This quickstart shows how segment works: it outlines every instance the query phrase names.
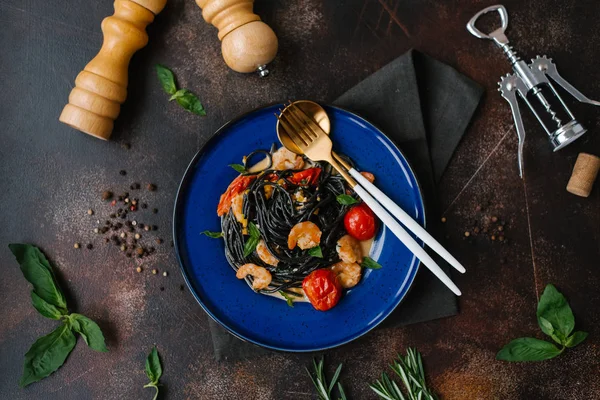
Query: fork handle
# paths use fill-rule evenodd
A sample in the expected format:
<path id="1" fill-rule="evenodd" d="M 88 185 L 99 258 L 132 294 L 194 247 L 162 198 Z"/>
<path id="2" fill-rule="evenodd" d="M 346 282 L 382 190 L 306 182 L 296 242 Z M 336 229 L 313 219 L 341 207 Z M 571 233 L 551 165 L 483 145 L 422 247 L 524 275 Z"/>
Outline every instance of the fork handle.
<path id="1" fill-rule="evenodd" d="M 461 291 L 426 252 L 392 216 L 358 183 L 353 189 L 358 195 L 371 209 L 380 219 L 409 250 L 443 283 L 457 296 L 461 296 Z"/>
<path id="2" fill-rule="evenodd" d="M 349 170 L 350 175 L 356 179 L 360 185 L 370 193 L 374 198 L 409 230 L 422 240 L 429 247 L 443 258 L 459 272 L 465 273 L 465 268 L 438 242 L 417 222 L 408 214 L 374 185 L 353 168 Z"/>

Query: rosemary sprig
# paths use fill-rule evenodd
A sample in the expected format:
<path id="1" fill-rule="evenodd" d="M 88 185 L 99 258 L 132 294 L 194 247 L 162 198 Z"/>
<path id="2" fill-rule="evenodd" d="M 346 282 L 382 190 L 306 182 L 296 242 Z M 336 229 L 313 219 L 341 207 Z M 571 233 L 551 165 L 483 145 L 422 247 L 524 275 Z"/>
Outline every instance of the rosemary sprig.
<path id="1" fill-rule="evenodd" d="M 437 397 L 427 386 L 421 355 L 416 349 L 409 348 L 405 357 L 399 354 L 397 358 L 390 367 L 401 379 L 405 389 L 406 395 L 404 395 L 396 383 L 390 379 L 386 373 L 382 373 L 381 380 L 377 380 L 374 384 L 370 385 L 371 389 L 381 398 L 387 400 L 437 400 Z"/>
<path id="2" fill-rule="evenodd" d="M 337 383 L 337 389 L 339 393 L 339 400 L 347 400 L 344 390 L 340 382 L 337 382 L 342 369 L 342 364 L 339 365 L 334 374 L 329 384 L 328 385 L 324 370 L 324 360 L 323 356 L 318 363 L 313 358 L 313 370 L 312 374 L 307 368 L 305 368 L 315 387 L 320 400 L 333 400 L 332 392 Z"/>

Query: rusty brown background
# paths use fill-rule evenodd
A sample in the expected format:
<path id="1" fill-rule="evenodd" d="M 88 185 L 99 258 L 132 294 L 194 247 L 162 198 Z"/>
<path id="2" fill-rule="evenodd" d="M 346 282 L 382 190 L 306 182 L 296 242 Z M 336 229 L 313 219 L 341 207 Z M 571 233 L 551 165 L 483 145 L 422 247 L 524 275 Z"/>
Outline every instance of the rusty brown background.
<path id="1" fill-rule="evenodd" d="M 443 399 L 600 399 L 600 244 L 600 183 L 587 200 L 564 191 L 578 152 L 600 153 L 598 107 L 576 104 L 572 108 L 591 133 L 554 155 L 541 129 L 527 111 L 526 179 L 518 179 L 515 134 L 508 106 L 495 90 L 498 78 L 509 71 L 509 65 L 493 44 L 470 37 L 464 27 L 470 16 L 494 1 L 389 0 L 371 1 L 259 1 L 254 9 L 273 27 L 281 42 L 269 79 L 233 73 L 223 64 L 215 29 L 204 22 L 194 1 L 172 0 L 149 28 L 150 44 L 134 56 L 130 69 L 129 95 L 110 142 L 102 142 L 61 125 L 57 120 L 76 76 L 101 45 L 100 21 L 112 12 L 112 1 L 0 0 L 1 139 L 0 144 L 0 397 L 6 399 L 151 399 L 143 369 L 145 355 L 157 343 L 164 364 L 163 399 L 295 399 L 316 398 L 303 368 L 310 363 L 311 355 L 274 354 L 236 362 L 214 362 L 206 316 L 186 289 L 170 245 L 171 211 L 179 179 L 196 151 L 219 126 L 243 111 L 290 98 L 309 98 L 326 103 L 413 46 L 451 65 L 487 88 L 484 99 L 439 188 L 441 211 L 447 217 L 445 245 L 467 266 L 468 273 L 455 279 L 463 291 L 459 316 L 402 328 L 377 329 L 361 339 L 326 354 L 330 366 L 345 363 L 341 378 L 353 399 L 374 398 L 366 383 L 374 381 L 398 352 L 415 345 L 424 355 L 431 384 Z M 600 4 L 597 0 L 504 1 L 510 16 L 508 36 L 525 60 L 544 53 L 554 58 L 563 76 L 590 97 L 600 98 L 600 59 L 598 23 Z M 40 245 L 58 269 L 72 308 L 97 320 L 105 332 L 110 353 L 91 352 L 81 340 L 63 367 L 48 378 L 25 389 L 17 388 L 24 354 L 36 338 L 51 331 L 56 323 L 39 316 L 30 304 L 29 289 L 6 245 L 17 240 Z M 142 261 L 144 273 L 135 273 L 139 261 L 129 260 L 91 232 L 96 219 L 108 211 L 98 198 L 103 189 L 123 190 L 133 182 L 156 182 L 159 191 L 142 195 L 160 213 L 146 217 L 160 229 L 153 234 L 166 240 L 152 257 Z M 590 333 L 588 341 L 556 359 L 540 363 L 512 364 L 495 361 L 495 353 L 513 337 L 542 336 L 534 319 L 537 300 L 546 283 L 554 283 L 568 298 L 576 315 L 577 327 Z M 174 69 L 181 85 L 198 93 L 209 114 L 204 119 L 190 114 L 166 100 L 152 67 L 158 61 Z M 463 233 L 493 214 L 506 222 L 506 244 L 479 235 L 465 240 Z M 72 249 L 75 241 L 94 244 L 94 250 Z M 150 275 L 151 267 L 170 272 L 167 277 Z M 86 209 L 93 208 L 97 215 L 87 216 Z"/>

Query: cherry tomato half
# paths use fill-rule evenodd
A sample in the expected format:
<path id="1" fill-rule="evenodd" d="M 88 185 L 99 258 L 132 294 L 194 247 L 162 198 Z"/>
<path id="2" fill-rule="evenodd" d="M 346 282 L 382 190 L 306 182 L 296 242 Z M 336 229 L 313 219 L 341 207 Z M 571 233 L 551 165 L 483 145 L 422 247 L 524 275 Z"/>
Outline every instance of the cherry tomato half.
<path id="1" fill-rule="evenodd" d="M 340 300 L 342 293 L 342 288 L 337 276 L 331 269 L 318 269 L 311 273 L 303 280 L 302 287 L 311 304 L 312 304 L 315 309 L 322 311 L 326 311 L 334 307 Z"/>
<path id="2" fill-rule="evenodd" d="M 364 202 L 349 209 L 344 218 L 344 222 L 345 228 L 349 235 L 358 240 L 367 240 L 371 239 L 375 236 L 377 225 L 377 220 L 375 215 L 369 207 Z"/>
<path id="3" fill-rule="evenodd" d="M 297 185 L 310 186 L 316 183 L 318 179 L 321 172 L 321 168 L 309 168 L 295 173 L 286 179 L 291 182 Z"/>
<path id="4" fill-rule="evenodd" d="M 231 200 L 238 194 L 244 191 L 257 176 L 255 175 L 243 176 L 245 175 L 241 175 L 233 180 L 225 192 L 221 195 L 217 210 L 217 215 L 221 216 L 227 213 L 231 206 Z"/>

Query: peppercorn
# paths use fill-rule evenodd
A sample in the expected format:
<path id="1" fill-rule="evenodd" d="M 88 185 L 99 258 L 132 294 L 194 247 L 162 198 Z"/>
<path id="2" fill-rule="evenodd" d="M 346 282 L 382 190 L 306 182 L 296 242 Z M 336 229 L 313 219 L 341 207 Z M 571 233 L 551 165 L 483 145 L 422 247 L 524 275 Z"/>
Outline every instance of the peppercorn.
<path id="1" fill-rule="evenodd" d="M 127 174 L 125 170 L 120 170 L 119 173 L 120 175 L 125 176 Z"/>
<path id="2" fill-rule="evenodd" d="M 146 209 L 148 207 L 146 203 L 142 203 L 144 204 L 141 204 L 141 208 L 144 209 Z"/>
<path id="3" fill-rule="evenodd" d="M 153 269 L 152 272 L 153 275 L 156 275 L 158 273 L 157 269 Z"/>
<path id="4" fill-rule="evenodd" d="M 164 277 L 168 276 L 168 275 L 167 271 L 164 271 L 163 274 Z"/>
<path id="5" fill-rule="evenodd" d="M 497 240 L 496 239 L 496 236 L 495 235 L 491 235 L 490 239 L 493 241 Z"/>
<path id="6" fill-rule="evenodd" d="M 140 239 L 141 237 L 142 236 L 138 233 L 136 233 L 134 237 L 136 238 L 134 239 Z"/>
<path id="7" fill-rule="evenodd" d="M 122 148 L 126 149 L 124 150 L 129 150 L 131 148 L 131 144 L 126 142 L 127 143 L 123 143 L 122 146 Z"/>
<path id="8" fill-rule="evenodd" d="M 79 249 L 80 248 L 80 244 L 78 243 L 74 243 L 74 247 L 75 249 Z"/>
<path id="9" fill-rule="evenodd" d="M 166 289 L 164 287 L 160 287 L 160 291 L 164 291 Z"/>
<path id="10" fill-rule="evenodd" d="M 98 228 L 94 228 L 93 232 L 95 233 L 99 233 L 99 229 Z"/>
<path id="11" fill-rule="evenodd" d="M 127 250 L 127 246 L 125 245 L 121 245 L 120 249 L 122 250 L 120 251 L 125 251 Z"/>
<path id="12" fill-rule="evenodd" d="M 137 272 L 140 273 L 142 272 L 142 269 L 139 265 L 136 269 Z"/>
<path id="13" fill-rule="evenodd" d="M 105 243 L 107 243 L 111 240 L 107 237 L 105 237 L 104 240 Z"/>
<path id="14" fill-rule="evenodd" d="M 184 291 L 184 285 L 180 285 L 180 291 Z"/>
<path id="15" fill-rule="evenodd" d="M 464 235 L 465 237 L 469 237 L 470 236 L 470 232 L 469 231 L 465 231 Z"/>
<path id="16" fill-rule="evenodd" d="M 477 212 L 481 211 L 481 206 L 479 205 L 477 205 L 475 209 Z"/>
<path id="17" fill-rule="evenodd" d="M 132 255 L 130 252 L 127 252 L 126 255 L 126 257 L 130 258 Z"/>
<path id="18" fill-rule="evenodd" d="M 137 211 L 137 207 L 132 205 L 130 208 L 130 209 L 132 212 Z"/>
<path id="19" fill-rule="evenodd" d="M 503 240 L 504 242 L 504 236 L 500 235 L 498 238 L 498 240 L 502 242 Z"/>
<path id="20" fill-rule="evenodd" d="M 498 219 L 496 216 L 492 216 L 491 219 L 491 221 L 495 223 L 496 221 L 497 223 Z"/>
<path id="21" fill-rule="evenodd" d="M 144 249 L 141 247 L 139 247 L 136 249 L 136 253 L 141 256 L 142 255 L 144 254 Z"/>
<path id="22" fill-rule="evenodd" d="M 125 198 L 124 201 L 125 203 L 129 203 L 129 198 Z"/>
<path id="23" fill-rule="evenodd" d="M 90 243 L 88 243 L 86 247 L 87 247 L 87 249 L 91 250 L 93 247 L 94 246 Z"/>
<path id="24" fill-rule="evenodd" d="M 151 230 L 158 230 L 158 226 L 157 225 L 153 225 Z"/>
<path id="25" fill-rule="evenodd" d="M 163 242 L 164 241 L 160 238 L 157 238 L 156 241 L 157 244 L 162 244 Z"/>
<path id="26" fill-rule="evenodd" d="M 442 217 L 441 220 L 442 223 L 445 223 L 447 221 L 446 217 Z"/>
<path id="27" fill-rule="evenodd" d="M 148 225 L 145 225 L 144 228 L 145 231 L 150 231 L 151 229 L 152 228 Z"/>
<path id="28" fill-rule="evenodd" d="M 90 208 L 87 212 L 88 215 L 93 215 L 94 213 L 95 212 L 91 209 Z"/>
<path id="29" fill-rule="evenodd" d="M 501 225 L 499 225 L 497 229 L 499 230 L 497 231 L 503 231 L 504 227 Z"/>
<path id="30" fill-rule="evenodd" d="M 474 227 L 473 232 L 477 234 L 478 233 L 480 232 L 480 228 L 478 227 Z"/>
<path id="31" fill-rule="evenodd" d="M 158 209 L 157 208 L 153 208 L 152 212 L 155 214 L 159 213 L 158 212 Z"/>
<path id="32" fill-rule="evenodd" d="M 151 183 L 150 182 L 147 186 L 147 189 L 150 191 L 155 191 L 157 189 L 156 185 L 155 185 Z"/>

